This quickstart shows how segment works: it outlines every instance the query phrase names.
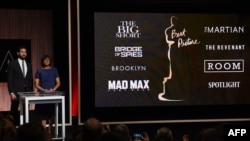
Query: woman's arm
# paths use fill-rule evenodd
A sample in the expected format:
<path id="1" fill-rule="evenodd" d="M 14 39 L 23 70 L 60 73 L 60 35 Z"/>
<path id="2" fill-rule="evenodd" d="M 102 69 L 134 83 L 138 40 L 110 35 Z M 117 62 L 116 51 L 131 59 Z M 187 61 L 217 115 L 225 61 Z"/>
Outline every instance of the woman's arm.
<path id="1" fill-rule="evenodd" d="M 60 87 L 61 81 L 60 83 L 60 78 L 58 77 L 55 79 L 56 83 L 56 84 L 53 89 L 55 91 Z"/>
<path id="2" fill-rule="evenodd" d="M 46 90 L 40 86 L 40 80 L 36 78 L 34 82 L 36 84 L 34 84 L 36 89 L 38 89 L 40 91 L 44 92 Z"/>

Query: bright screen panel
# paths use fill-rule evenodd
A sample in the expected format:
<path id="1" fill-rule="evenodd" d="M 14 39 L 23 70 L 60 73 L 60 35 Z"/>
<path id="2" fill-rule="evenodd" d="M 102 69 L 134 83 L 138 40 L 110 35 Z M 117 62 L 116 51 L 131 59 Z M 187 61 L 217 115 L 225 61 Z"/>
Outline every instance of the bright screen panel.
<path id="1" fill-rule="evenodd" d="M 97 2 L 102 6 L 97 8 L 94 2 L 92 5 L 87 6 L 80 2 L 80 55 L 81 67 L 80 108 L 82 121 L 87 118 L 93 116 L 97 117 L 102 121 L 112 122 L 117 121 L 141 121 L 158 122 L 164 120 L 222 119 L 243 118 L 250 117 L 248 110 L 250 102 L 248 94 L 249 74 L 249 52 L 248 48 L 249 44 L 249 28 L 250 22 L 248 9 L 243 8 L 244 3 L 217 2 L 207 1 L 197 2 L 188 1 L 182 2 L 160 1 L 147 1 L 143 2 L 134 0 L 121 3 L 119 1 L 105 2 Z"/>
<path id="2" fill-rule="evenodd" d="M 95 58 L 95 107 L 118 107 L 141 106 L 191 105 L 225 105 L 250 103 L 250 99 L 248 94 L 243 91 L 248 91 L 249 78 L 247 61 L 249 55 L 247 46 L 249 46 L 248 33 L 250 22 L 249 15 L 229 14 L 211 14 L 201 13 L 197 14 L 173 13 L 120 13 L 96 12 L 94 15 L 94 36 Z"/>

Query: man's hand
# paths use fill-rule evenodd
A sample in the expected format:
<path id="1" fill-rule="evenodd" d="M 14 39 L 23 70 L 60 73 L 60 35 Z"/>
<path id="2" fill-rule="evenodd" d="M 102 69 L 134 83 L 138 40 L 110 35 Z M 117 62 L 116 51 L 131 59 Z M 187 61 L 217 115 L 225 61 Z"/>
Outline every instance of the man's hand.
<path id="1" fill-rule="evenodd" d="M 15 94 L 13 93 L 10 94 L 10 99 L 12 100 L 16 100 L 17 98 Z"/>

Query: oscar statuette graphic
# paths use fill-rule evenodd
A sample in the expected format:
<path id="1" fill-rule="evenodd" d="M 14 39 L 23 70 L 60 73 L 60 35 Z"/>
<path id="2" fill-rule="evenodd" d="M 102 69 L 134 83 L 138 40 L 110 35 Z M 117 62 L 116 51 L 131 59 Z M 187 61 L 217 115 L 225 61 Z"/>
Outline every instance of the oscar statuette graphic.
<path id="1" fill-rule="evenodd" d="M 170 24 L 171 22 L 170 26 L 165 29 L 165 39 L 169 49 L 168 50 L 167 55 L 169 62 L 169 72 L 168 76 L 164 77 L 162 82 L 163 86 L 163 92 L 158 94 L 158 99 L 161 101 L 184 101 L 181 99 L 171 99 L 167 98 L 166 90 L 165 89 L 167 81 L 171 79 L 172 77 L 171 59 L 171 49 L 172 45 L 176 42 L 174 40 L 170 40 L 169 37 L 168 33 L 166 32 L 169 30 L 174 26 L 173 22 L 173 18 L 177 18 L 174 16 L 172 16 L 170 20 Z"/>

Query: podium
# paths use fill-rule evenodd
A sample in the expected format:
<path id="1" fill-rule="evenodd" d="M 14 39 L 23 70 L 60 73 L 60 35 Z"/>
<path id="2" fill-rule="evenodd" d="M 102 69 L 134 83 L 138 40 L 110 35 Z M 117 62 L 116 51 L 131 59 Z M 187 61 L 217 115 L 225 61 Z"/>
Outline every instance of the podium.
<path id="1" fill-rule="evenodd" d="M 20 107 L 20 125 L 24 124 L 25 123 L 29 123 L 29 104 L 44 104 L 53 103 L 55 106 L 55 136 L 51 138 L 53 139 L 51 140 L 58 140 L 56 139 L 62 140 L 64 141 L 65 139 L 65 101 L 64 92 L 60 91 L 56 91 L 54 92 L 20 92 L 18 93 L 19 97 Z M 61 118 L 62 116 L 61 123 L 61 136 L 59 136 L 58 128 L 59 130 L 58 124 L 59 120 L 59 104 L 61 104 Z M 25 117 L 24 114 L 24 110 L 25 112 Z"/>

